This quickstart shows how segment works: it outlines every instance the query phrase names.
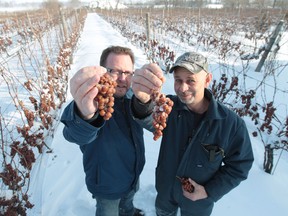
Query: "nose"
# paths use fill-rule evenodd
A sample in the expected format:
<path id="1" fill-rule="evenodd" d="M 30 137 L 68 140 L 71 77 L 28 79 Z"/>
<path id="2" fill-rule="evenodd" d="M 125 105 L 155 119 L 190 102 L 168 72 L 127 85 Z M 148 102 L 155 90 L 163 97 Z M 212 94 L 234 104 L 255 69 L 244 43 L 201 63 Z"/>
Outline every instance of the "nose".
<path id="1" fill-rule="evenodd" d="M 117 76 L 118 80 L 124 81 L 122 80 L 125 80 L 127 76 L 126 77 L 125 73 L 119 73 L 118 78 Z"/>
<path id="2" fill-rule="evenodd" d="M 189 86 L 184 82 L 180 85 L 179 90 L 182 92 L 184 92 L 188 90 L 189 88 Z"/>

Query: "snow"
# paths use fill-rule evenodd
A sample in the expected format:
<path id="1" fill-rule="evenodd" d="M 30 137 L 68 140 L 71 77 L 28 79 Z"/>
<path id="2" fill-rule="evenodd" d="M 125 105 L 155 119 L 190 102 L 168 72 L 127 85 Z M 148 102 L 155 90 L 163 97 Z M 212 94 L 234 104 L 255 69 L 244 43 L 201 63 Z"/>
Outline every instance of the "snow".
<path id="1" fill-rule="evenodd" d="M 86 188 L 84 180 L 84 173 L 82 165 L 82 155 L 78 146 L 68 142 L 63 138 L 62 134 L 63 124 L 59 123 L 50 146 L 54 152 L 41 155 L 36 165 L 33 169 L 31 186 L 31 202 L 35 204 L 34 208 L 28 212 L 28 215 L 63 216 L 95 215 L 95 207 L 96 203 Z M 213 211 L 212 216 L 253 216 L 257 215 L 266 216 L 273 215 L 282 216 L 287 215 L 288 209 L 287 201 L 288 193 L 286 182 L 288 182 L 287 162 L 287 152 L 283 152 L 276 170 L 272 175 L 265 173 L 262 168 L 264 155 L 264 150 L 263 145 L 259 139 L 251 136 L 255 160 L 247 180 L 243 182 L 236 188 L 216 203 Z M 127 39 L 123 37 L 106 22 L 96 14 L 90 13 L 87 17 L 83 31 L 74 54 L 73 64 L 69 73 L 69 77 L 73 76 L 77 70 L 85 66 L 99 65 L 99 60 L 102 50 L 108 46 L 113 45 L 121 45 L 130 47 L 134 51 L 136 58 L 136 68 L 140 67 L 147 62 L 145 55 L 142 51 L 131 44 Z M 151 133 L 145 131 L 146 164 L 140 178 L 140 188 L 135 197 L 134 203 L 136 207 L 143 209 L 147 216 L 155 215 L 154 203 L 156 192 L 154 185 L 155 178 L 154 176 L 159 148 L 160 140 L 154 141 Z M 167 75 L 165 84 L 163 88 L 163 93 L 173 93 L 173 80 L 172 76 Z M 62 109 L 73 99 L 68 92 L 67 100 Z M 278 159 L 280 151 L 276 151 L 275 159 Z M 251 126 L 248 122 L 248 129 Z"/>

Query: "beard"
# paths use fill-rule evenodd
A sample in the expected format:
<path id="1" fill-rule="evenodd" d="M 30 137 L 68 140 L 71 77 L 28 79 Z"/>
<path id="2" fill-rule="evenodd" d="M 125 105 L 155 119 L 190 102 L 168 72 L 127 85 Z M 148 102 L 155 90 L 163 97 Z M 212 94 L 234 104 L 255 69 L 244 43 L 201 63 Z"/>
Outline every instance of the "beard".
<path id="1" fill-rule="evenodd" d="M 195 96 L 194 94 L 190 92 L 189 94 L 185 93 L 179 93 L 178 91 L 177 95 L 182 103 L 186 104 L 187 105 L 192 104 L 195 100 Z"/>

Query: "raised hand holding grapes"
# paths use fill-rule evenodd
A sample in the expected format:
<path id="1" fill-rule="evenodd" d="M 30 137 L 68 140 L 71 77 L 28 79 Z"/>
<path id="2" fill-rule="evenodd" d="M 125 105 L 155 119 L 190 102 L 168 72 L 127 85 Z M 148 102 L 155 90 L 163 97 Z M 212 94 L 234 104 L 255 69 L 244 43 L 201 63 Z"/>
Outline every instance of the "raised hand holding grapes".
<path id="1" fill-rule="evenodd" d="M 103 79 L 108 79 L 107 76 L 102 76 L 108 71 L 104 67 L 98 66 L 91 66 L 80 69 L 71 79 L 70 82 L 70 90 L 71 94 L 75 101 L 80 115 L 84 119 L 88 119 L 92 118 L 97 111 L 99 107 L 99 100 L 95 99 L 101 90 L 100 86 L 102 86 L 103 82 L 99 84 Z"/>
<path id="2" fill-rule="evenodd" d="M 164 78 L 163 73 L 161 69 L 157 64 L 153 63 L 145 65 L 140 69 L 135 70 L 135 71 L 132 81 L 132 89 L 134 94 L 137 98 L 139 100 L 143 103 L 145 103 L 150 102 L 153 91 L 159 91 L 162 85 Z"/>

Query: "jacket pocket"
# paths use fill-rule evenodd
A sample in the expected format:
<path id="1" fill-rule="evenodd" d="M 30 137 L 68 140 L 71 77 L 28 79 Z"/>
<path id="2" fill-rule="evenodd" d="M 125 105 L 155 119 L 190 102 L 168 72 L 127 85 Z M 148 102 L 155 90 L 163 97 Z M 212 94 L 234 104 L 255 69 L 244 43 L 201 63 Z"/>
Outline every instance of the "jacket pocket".
<path id="1" fill-rule="evenodd" d="M 197 151 L 195 150 L 191 152 L 194 153 L 190 156 L 187 163 L 191 165 L 187 166 L 186 165 L 186 169 L 183 174 L 184 174 L 189 177 L 190 177 L 198 183 L 201 184 L 206 184 L 215 174 L 219 170 L 222 165 L 223 161 L 223 151 L 219 145 L 213 144 L 199 143 Z"/>
<path id="2" fill-rule="evenodd" d="M 207 144 L 203 143 L 201 144 L 203 149 L 204 149 L 205 155 L 206 155 L 209 162 L 216 162 L 223 159 L 225 157 L 225 153 L 223 148 L 222 148 L 217 145 L 211 144 Z"/>

